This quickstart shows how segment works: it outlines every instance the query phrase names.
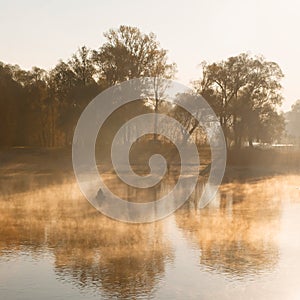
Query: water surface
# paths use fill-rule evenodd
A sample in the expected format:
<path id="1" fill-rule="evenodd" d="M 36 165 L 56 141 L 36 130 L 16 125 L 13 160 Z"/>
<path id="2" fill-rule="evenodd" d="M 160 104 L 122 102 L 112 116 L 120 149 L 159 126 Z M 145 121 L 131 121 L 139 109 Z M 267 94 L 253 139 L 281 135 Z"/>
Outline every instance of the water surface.
<path id="1" fill-rule="evenodd" d="M 7 299 L 155 299 L 300 299 L 300 175 L 282 175 L 256 180 L 223 184 L 215 200 L 205 209 L 199 210 L 197 199 L 203 187 L 199 184 L 196 192 L 186 204 L 172 216 L 157 223 L 133 225 L 120 223 L 103 216 L 94 209 L 81 195 L 73 179 L 67 177 L 60 183 L 55 183 L 40 176 L 22 176 L 22 183 L 19 178 L 7 180 L 7 185 L 3 185 L 0 203 L 0 299 Z M 168 191 L 167 184 L 158 191 L 164 193 Z M 139 197 L 147 198 L 145 193 Z M 149 199 L 153 196 L 150 190 Z"/>

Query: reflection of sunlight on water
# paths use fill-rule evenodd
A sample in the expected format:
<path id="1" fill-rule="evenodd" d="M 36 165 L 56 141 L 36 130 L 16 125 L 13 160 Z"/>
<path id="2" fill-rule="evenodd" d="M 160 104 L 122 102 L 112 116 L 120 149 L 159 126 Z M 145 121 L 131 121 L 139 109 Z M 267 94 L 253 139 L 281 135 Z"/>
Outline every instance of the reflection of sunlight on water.
<path id="1" fill-rule="evenodd" d="M 300 224 L 299 220 L 300 208 L 300 191 L 296 189 L 300 184 L 300 176 L 277 176 L 276 177 L 245 183 L 229 183 L 222 186 L 216 200 L 208 207 L 199 211 L 197 201 L 202 190 L 201 183 L 189 202 L 172 216 L 163 221 L 150 224 L 132 225 L 116 222 L 101 215 L 84 199 L 73 181 L 67 181 L 61 184 L 52 185 L 26 192 L 12 194 L 9 185 L 0 201 L 0 274 L 1 278 L 0 293 L 5 295 L 5 286 L 13 287 L 23 296 L 33 288 L 37 289 L 35 282 L 46 281 L 54 290 L 52 296 L 59 290 L 64 299 L 82 298 L 82 294 L 78 294 L 67 286 L 77 286 L 80 293 L 87 292 L 89 297 L 126 298 L 170 297 L 181 299 L 187 295 L 191 298 L 226 298 L 284 299 L 297 299 L 295 293 L 299 292 L 298 281 L 300 274 L 300 261 L 298 257 L 300 249 Z M 31 292 L 32 299 L 40 299 L 42 294 Z M 166 185 L 161 187 L 161 192 L 165 193 L 169 189 Z M 5 299 L 14 298 L 8 290 Z M 63 283 L 64 289 L 56 281 Z M 45 289 L 51 294 L 51 288 Z M 143 190 L 143 197 L 148 197 Z M 116 184 L 115 189 L 121 188 Z"/>

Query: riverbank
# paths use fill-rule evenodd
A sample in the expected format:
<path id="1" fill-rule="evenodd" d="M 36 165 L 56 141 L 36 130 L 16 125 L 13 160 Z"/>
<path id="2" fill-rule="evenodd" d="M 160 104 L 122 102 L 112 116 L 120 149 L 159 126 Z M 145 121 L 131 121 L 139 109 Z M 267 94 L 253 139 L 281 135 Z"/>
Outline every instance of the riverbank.
<path id="1" fill-rule="evenodd" d="M 29 175 L 47 179 L 52 178 L 53 181 L 60 181 L 67 176 L 73 176 L 72 159 L 71 148 L 38 148 L 16 147 L 14 148 L 4 148 L 0 149 L 0 178 L 1 182 L 0 187 L 4 184 L 3 180 L 14 179 Z M 293 149 L 289 150 L 265 149 L 254 149 L 247 148 L 239 150 L 230 150 L 228 153 L 226 172 L 224 179 L 227 182 L 240 179 L 250 179 L 289 173 L 296 174 L 300 173 L 300 150 Z M 201 155 L 205 156 L 204 165 L 208 163 L 207 160 L 209 149 L 207 149 Z"/>

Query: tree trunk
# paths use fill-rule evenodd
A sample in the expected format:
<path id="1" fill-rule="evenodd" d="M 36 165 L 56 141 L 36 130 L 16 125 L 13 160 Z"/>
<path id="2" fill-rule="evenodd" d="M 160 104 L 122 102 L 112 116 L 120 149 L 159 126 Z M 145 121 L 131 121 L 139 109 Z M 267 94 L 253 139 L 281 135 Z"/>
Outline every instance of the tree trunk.
<path id="1" fill-rule="evenodd" d="M 253 148 L 253 139 L 251 138 L 249 138 L 249 147 Z"/>
<path id="2" fill-rule="evenodd" d="M 157 97 L 157 95 L 155 95 L 156 99 L 155 100 L 155 112 L 154 127 L 154 133 L 153 137 L 154 141 L 157 141 L 157 129 L 158 123 L 157 125 L 158 121 L 157 119 L 158 107 L 159 101 Z"/>

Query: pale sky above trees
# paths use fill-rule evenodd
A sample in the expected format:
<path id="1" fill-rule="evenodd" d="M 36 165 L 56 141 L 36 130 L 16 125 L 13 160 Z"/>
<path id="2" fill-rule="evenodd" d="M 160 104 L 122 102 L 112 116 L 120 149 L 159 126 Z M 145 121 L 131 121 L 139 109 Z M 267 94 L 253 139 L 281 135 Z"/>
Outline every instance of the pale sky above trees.
<path id="1" fill-rule="evenodd" d="M 282 69 L 285 77 L 282 83 L 284 88 L 283 93 L 285 99 L 282 109 L 287 110 L 300 96 L 299 80 L 300 54 L 299 30 L 300 26 L 300 4 L 298 0 L 287 0 L 283 1 L 275 0 L 233 0 L 225 1 L 221 0 L 199 1 L 188 0 L 183 2 L 166 0 L 138 1 L 102 1 L 96 0 L 78 1 L 64 0 L 41 1 L 37 0 L 19 1 L 0 0 L 0 34 L 1 38 L 0 53 L 0 60 L 12 64 L 19 64 L 22 68 L 29 69 L 33 66 L 49 69 L 54 67 L 60 59 L 66 60 L 79 46 L 86 45 L 94 49 L 100 47 L 104 40 L 103 33 L 122 24 L 137 26 L 144 32 L 154 32 L 162 47 L 169 50 L 168 55 L 171 62 L 176 62 L 178 67 L 177 80 L 187 84 L 201 75 L 200 62 L 204 60 L 213 62 L 248 51 L 252 54 L 262 54 L 270 61 L 276 61 Z"/>

